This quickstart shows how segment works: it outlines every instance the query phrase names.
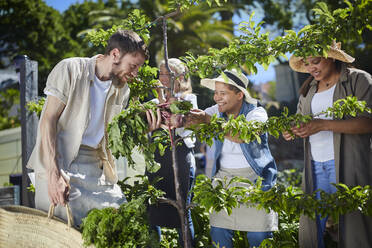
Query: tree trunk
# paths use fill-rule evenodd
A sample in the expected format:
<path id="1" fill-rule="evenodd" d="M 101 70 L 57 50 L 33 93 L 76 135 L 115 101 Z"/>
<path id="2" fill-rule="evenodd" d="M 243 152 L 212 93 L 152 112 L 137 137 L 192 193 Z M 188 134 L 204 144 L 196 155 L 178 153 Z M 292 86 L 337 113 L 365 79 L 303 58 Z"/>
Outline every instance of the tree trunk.
<path id="1" fill-rule="evenodd" d="M 172 143 L 171 147 L 172 151 L 172 161 L 173 161 L 172 165 L 174 177 L 174 182 L 176 197 L 176 202 L 171 205 L 175 206 L 179 214 L 181 225 L 183 243 L 185 248 L 191 248 L 191 237 L 189 233 L 188 223 L 187 218 L 187 210 L 186 201 L 182 197 L 179 178 L 178 174 L 179 174 L 178 170 L 176 149 L 178 141 Z M 175 77 L 174 73 L 170 69 L 168 62 L 167 37 L 167 17 L 162 17 L 163 25 L 163 36 L 164 52 L 165 66 L 169 73 L 170 80 L 171 84 L 171 92 L 172 98 L 174 95 L 174 81 Z M 171 133 L 171 139 L 175 139 L 175 131 L 174 129 L 170 131 Z"/>

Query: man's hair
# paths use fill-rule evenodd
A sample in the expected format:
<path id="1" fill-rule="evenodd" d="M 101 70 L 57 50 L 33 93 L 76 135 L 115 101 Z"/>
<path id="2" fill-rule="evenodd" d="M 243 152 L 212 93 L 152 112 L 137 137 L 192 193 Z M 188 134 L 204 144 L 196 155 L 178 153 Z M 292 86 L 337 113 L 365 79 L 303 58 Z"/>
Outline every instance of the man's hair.
<path id="1" fill-rule="evenodd" d="M 139 35 L 133 31 L 129 30 L 119 30 L 113 34 L 109 39 L 107 43 L 105 54 L 108 55 L 111 51 L 112 50 L 116 48 L 124 55 L 128 53 L 134 53 L 138 52 L 141 53 L 147 60 L 149 57 L 149 52 L 147 46 Z"/>

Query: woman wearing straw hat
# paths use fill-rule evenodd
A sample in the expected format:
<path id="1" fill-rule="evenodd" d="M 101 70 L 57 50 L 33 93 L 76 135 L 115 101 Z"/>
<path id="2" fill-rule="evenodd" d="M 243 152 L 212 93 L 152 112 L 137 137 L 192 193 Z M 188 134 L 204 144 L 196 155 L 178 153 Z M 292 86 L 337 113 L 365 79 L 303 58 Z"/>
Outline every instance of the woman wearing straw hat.
<path id="1" fill-rule="evenodd" d="M 186 201 L 186 204 L 190 204 L 192 195 L 189 192 L 192 188 L 195 175 L 195 159 L 193 153 L 193 149 L 195 145 L 195 139 L 190 138 L 191 131 L 183 128 L 176 128 L 176 135 L 183 138 L 181 143 L 177 147 L 177 160 L 179 179 L 182 194 L 182 198 Z M 177 228 L 179 235 L 179 243 L 183 247 L 183 240 L 181 234 L 181 224 L 178 212 L 175 207 L 165 203 L 149 206 L 149 213 L 150 223 L 160 239 L 161 235 L 161 231 L 160 227 Z M 151 181 L 157 178 L 163 179 L 156 183 L 156 188 L 163 190 L 166 194 L 165 197 L 173 199 L 177 199 L 175 190 L 172 155 L 171 151 L 168 147 L 162 156 L 157 150 L 155 153 L 155 161 L 161 164 L 161 168 L 156 173 L 146 173 Z M 175 97 L 192 103 L 194 108 L 198 108 L 196 95 L 192 93 L 191 79 L 187 76 L 188 70 L 184 63 L 180 60 L 176 58 L 169 58 L 168 63 L 171 70 L 175 74 L 174 87 Z M 159 81 L 166 89 L 164 93 L 162 89 L 158 90 L 158 98 L 152 101 L 162 103 L 171 101 L 169 73 L 165 65 L 164 59 L 160 64 L 159 69 Z M 187 223 L 192 242 L 194 238 L 194 229 L 190 210 L 188 210 L 187 217 Z"/>
<path id="2" fill-rule="evenodd" d="M 214 141 L 215 147 L 215 156 L 212 174 L 213 178 L 225 178 L 230 179 L 236 176 L 244 177 L 253 182 L 259 177 L 263 177 L 262 186 L 263 190 L 268 190 L 275 184 L 277 171 L 275 162 L 268 147 L 267 134 L 261 134 L 262 143 L 255 142 L 245 143 L 237 137 L 226 136 L 224 142 L 217 140 Z M 216 114 L 220 117 L 226 118 L 230 115 L 236 117 L 243 114 L 247 120 L 266 121 L 267 117 L 266 111 L 261 107 L 257 107 L 257 100 L 252 98 L 247 90 L 248 82 L 247 78 L 241 73 L 234 71 L 225 71 L 219 77 L 212 79 L 202 79 L 201 85 L 214 90 L 214 100 L 217 104 L 208 108 L 204 111 L 198 110 L 193 110 L 189 116 L 186 125 L 204 123 L 209 123 L 211 115 Z M 231 215 L 223 211 L 210 214 L 211 233 L 212 241 L 216 247 L 220 247 L 233 248 L 232 238 L 235 230 L 246 231 L 249 243 L 251 247 L 258 247 L 264 239 L 272 237 L 272 231 L 277 230 L 277 215 L 273 212 L 267 213 L 263 210 L 258 210 L 254 207 L 242 206 L 238 208 L 234 208 Z M 249 185 L 240 183 L 239 186 L 247 187 Z"/>
<path id="3" fill-rule="evenodd" d="M 337 190 L 331 183 L 343 183 L 349 186 L 364 185 L 372 185 L 372 153 L 371 149 L 372 127 L 372 114 L 364 113 L 355 118 L 345 117 L 341 120 L 334 120 L 330 117 L 321 116 L 304 125 L 292 128 L 293 134 L 304 139 L 305 159 L 303 187 L 305 193 L 311 193 L 320 188 L 328 193 L 333 193 Z M 355 59 L 342 51 L 339 43 L 333 43 L 328 53 L 328 57 L 313 57 L 303 58 L 292 56 L 289 62 L 290 66 L 294 71 L 310 73 L 310 78 L 306 80 L 300 90 L 300 96 L 297 112 L 305 115 L 318 113 L 332 106 L 334 101 L 351 95 L 356 96 L 359 100 L 366 101 L 368 106 L 372 107 L 372 82 L 371 75 L 364 71 L 347 67 Z M 372 247 L 372 218 L 364 216 L 357 211 L 340 217 L 339 228 L 339 247 Z M 327 217 L 321 218 L 318 214 L 316 222 L 304 217 L 300 217 L 300 226 L 299 239 L 301 247 L 325 247 L 323 237 L 327 220 Z M 286 140 L 294 139 L 288 132 L 283 134 Z M 319 192 L 316 197 L 320 198 Z"/>

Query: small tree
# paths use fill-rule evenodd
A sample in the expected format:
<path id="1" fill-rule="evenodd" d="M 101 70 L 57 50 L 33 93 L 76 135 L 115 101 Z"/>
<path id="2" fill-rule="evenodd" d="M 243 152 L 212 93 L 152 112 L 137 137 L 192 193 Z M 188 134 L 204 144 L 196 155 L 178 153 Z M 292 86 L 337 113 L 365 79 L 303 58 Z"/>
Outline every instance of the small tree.
<path id="1" fill-rule="evenodd" d="M 355 27 L 359 31 L 372 27 L 367 24 L 369 19 L 368 10 L 372 7 L 370 2 L 362 0 L 359 4 L 364 6 L 359 9 L 367 11 L 355 12 L 353 6 L 343 9 L 338 9 L 331 13 L 324 3 L 320 3 L 314 10 L 317 16 L 317 22 L 312 25 L 307 25 L 297 33 L 289 30 L 285 36 L 280 36 L 270 40 L 268 33 L 262 34 L 261 30 L 262 22 L 256 25 L 252 20 L 242 23 L 240 30 L 244 33 L 232 41 L 228 47 L 221 49 L 210 49 L 207 55 L 196 56 L 190 53 L 184 58 L 191 72 L 197 74 L 202 78 L 225 69 L 236 68 L 243 65 L 252 73 L 256 73 L 255 63 L 267 66 L 278 57 L 283 56 L 287 52 L 292 52 L 298 56 L 305 57 L 312 55 L 326 56 L 331 42 L 348 32 L 341 28 L 346 23 Z M 179 186 L 176 153 L 178 139 L 173 141 L 174 131 L 153 133 L 154 142 L 150 144 L 146 133 L 147 127 L 146 121 L 140 115 L 148 109 L 165 108 L 149 103 L 141 104 L 137 101 L 131 101 L 129 107 L 114 119 L 109 128 L 109 141 L 113 154 L 117 156 L 123 155 L 127 158 L 130 165 L 135 164 L 130 156 L 134 146 L 139 146 L 143 152 L 149 169 L 157 165 L 153 160 L 153 153 L 156 148 L 163 152 L 167 144 L 171 146 L 176 193 L 176 200 L 159 197 L 158 201 L 167 203 L 175 207 L 179 213 L 182 225 L 182 234 L 185 247 L 191 247 L 186 220 L 186 210 L 192 206 L 186 206 L 182 200 Z M 218 189 L 211 188 L 211 184 L 208 180 L 204 180 L 205 184 L 200 189 L 196 197 L 197 202 L 205 206 L 209 210 L 219 211 L 224 209 L 228 212 L 241 203 L 248 204 L 256 203 L 261 207 L 280 211 L 273 203 L 289 211 L 297 211 L 295 203 L 299 205 L 306 203 L 304 213 L 310 215 L 314 215 L 314 207 L 324 212 L 318 202 L 314 203 L 311 196 L 295 197 L 289 188 L 264 192 L 260 191 L 260 182 L 252 189 L 233 188 L 224 190 L 223 186 L 231 182 L 220 182 Z M 231 117 L 226 121 L 213 116 L 210 124 L 204 124 L 193 128 L 194 135 L 201 140 L 210 144 L 215 137 L 222 140 L 228 132 L 248 142 L 255 140 L 261 141 L 259 135 L 266 132 L 276 137 L 283 131 L 290 131 L 290 127 L 311 120 L 314 116 L 288 115 L 288 111 L 284 111 L 280 117 L 271 117 L 266 123 L 248 122 L 243 118 L 239 117 L 235 119 Z M 161 22 L 163 29 L 164 56 L 171 81 L 174 82 L 175 75 L 170 69 L 167 62 L 167 19 L 190 7 L 199 1 L 175 1 L 176 11 L 161 17 L 150 23 L 137 11 L 132 13 L 122 26 L 115 26 L 107 31 L 101 30 L 90 35 L 91 41 L 99 44 L 105 42 L 108 36 L 120 27 L 127 28 L 137 31 L 147 40 L 149 28 L 156 23 Z M 346 113 L 353 116 L 364 111 L 371 111 L 363 103 L 354 98 L 347 98 L 337 102 L 334 107 L 327 110 L 327 114 L 332 115 L 336 118 L 342 118 Z M 146 66 L 139 72 L 143 77 L 129 84 L 133 93 L 142 98 L 155 88 L 154 80 L 148 80 L 154 73 L 153 69 Z M 188 111 L 189 107 L 178 103 L 166 106 L 172 114 L 181 114 Z M 294 196 L 293 205 L 278 204 L 284 202 Z M 284 198 L 275 201 L 277 194 L 282 194 Z M 371 210 L 367 203 L 366 212 L 371 214 Z M 250 183 L 243 179 L 232 179 L 238 181 Z M 239 203 L 236 196 L 243 197 Z M 170 138 L 170 144 L 168 142 L 167 134 Z M 350 207 L 347 211 L 356 208 Z M 354 18 L 357 13 L 358 18 Z M 249 197 L 245 197 L 249 192 Z"/>

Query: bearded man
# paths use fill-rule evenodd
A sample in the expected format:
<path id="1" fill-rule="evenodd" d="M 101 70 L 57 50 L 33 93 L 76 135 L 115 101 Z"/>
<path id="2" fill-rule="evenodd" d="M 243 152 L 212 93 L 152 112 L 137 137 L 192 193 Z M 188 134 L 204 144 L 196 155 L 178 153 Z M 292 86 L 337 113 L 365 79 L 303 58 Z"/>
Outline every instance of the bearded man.
<path id="1" fill-rule="evenodd" d="M 113 207 L 118 207 L 126 200 L 120 188 L 116 183 L 118 179 L 114 161 L 108 146 L 107 126 L 114 116 L 121 112 L 128 103 L 130 90 L 128 86 L 128 81 L 137 76 L 138 71 L 148 57 L 148 51 L 144 42 L 135 32 L 127 30 L 119 30 L 110 37 L 107 43 L 105 54 L 99 54 L 91 58 L 82 58 L 78 57 L 65 59 L 58 63 L 49 74 L 44 92 L 47 97 L 40 119 L 36 144 L 27 166 L 35 170 L 35 198 L 36 208 L 47 211 L 50 205 L 58 205 L 55 209 L 55 215 L 67 220 L 66 211 L 63 207 L 68 202 L 72 213 L 75 225 L 81 225 L 81 219 L 87 215 L 88 211 L 94 208 Z M 156 128 L 158 123 L 150 122 L 151 125 L 149 129 Z"/>

